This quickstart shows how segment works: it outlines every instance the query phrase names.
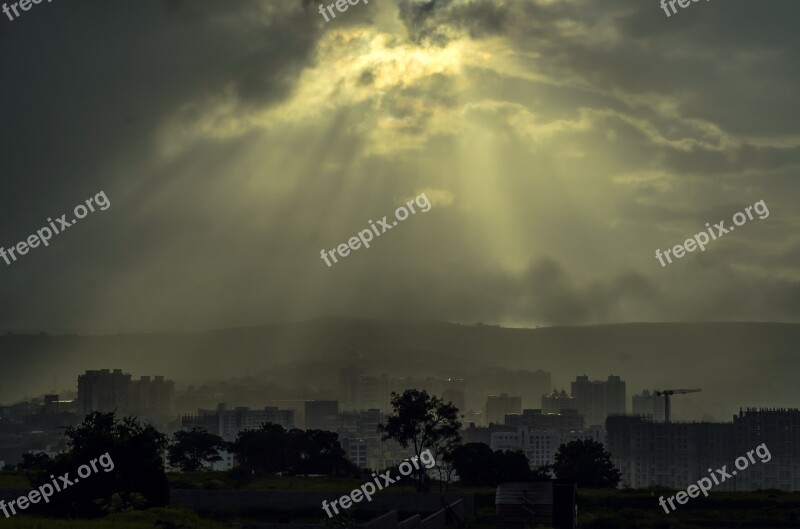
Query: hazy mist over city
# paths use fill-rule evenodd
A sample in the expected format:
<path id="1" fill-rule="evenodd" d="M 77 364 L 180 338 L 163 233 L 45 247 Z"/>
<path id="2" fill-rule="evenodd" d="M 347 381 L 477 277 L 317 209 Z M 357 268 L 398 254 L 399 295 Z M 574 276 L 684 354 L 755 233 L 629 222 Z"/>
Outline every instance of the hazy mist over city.
<path id="1" fill-rule="evenodd" d="M 60 336 L 0 336 L 7 380 L 0 389 L 0 398 L 8 402 L 54 390 L 74 389 L 75 377 L 88 368 L 118 367 L 135 374 L 164 374 L 184 387 L 225 380 L 251 389 L 261 388 L 260 395 L 250 400 L 337 398 L 340 368 L 363 374 L 386 374 L 402 377 L 458 377 L 467 379 L 467 388 L 483 393 L 473 395 L 477 408 L 486 395 L 504 390 L 501 380 L 485 381 L 487 367 L 509 370 L 550 370 L 554 387 L 567 389 L 576 375 L 586 374 L 593 378 L 604 378 L 609 374 L 621 375 L 628 384 L 628 396 L 646 389 L 676 386 L 702 387 L 704 392 L 674 400 L 675 418 L 699 420 L 707 416 L 726 421 L 741 407 L 760 405 L 789 406 L 800 400 L 795 374 L 800 362 L 791 350 L 800 340 L 800 330 L 796 325 L 744 323 L 685 324 L 641 324 L 545 328 L 530 330 L 437 323 L 391 323 L 375 320 L 324 318 L 300 324 L 264 326 L 194 334 L 119 335 L 98 337 Z M 753 384 L 753 380 L 769 379 L 769 384 Z"/>

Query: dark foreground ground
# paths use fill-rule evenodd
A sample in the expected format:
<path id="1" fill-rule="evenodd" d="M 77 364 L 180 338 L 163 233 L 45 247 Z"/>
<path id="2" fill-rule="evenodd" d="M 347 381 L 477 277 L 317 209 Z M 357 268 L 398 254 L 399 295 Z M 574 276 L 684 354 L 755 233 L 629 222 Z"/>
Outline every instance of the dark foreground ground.
<path id="1" fill-rule="evenodd" d="M 713 492 L 706 498 L 690 499 L 686 505 L 676 505 L 677 510 L 667 515 L 657 502 L 660 495 L 668 496 L 675 493 L 666 491 L 623 490 L 619 491 L 579 491 L 578 510 L 579 528 L 584 529 L 683 529 L 704 528 L 708 529 L 747 528 L 755 529 L 800 528 L 800 492 L 763 491 L 730 493 L 724 492 Z"/>
<path id="2" fill-rule="evenodd" d="M 642 490 L 578 490 L 578 528 L 583 529 L 712 529 L 743 528 L 757 529 L 800 528 L 800 492 L 765 491 L 744 493 L 713 492 L 706 498 L 690 499 L 688 504 L 680 506 L 677 511 L 666 514 L 657 502 L 660 495 L 670 496 L 673 492 Z M 178 508 L 166 508 L 137 512 L 118 513 L 101 520 L 55 520 L 30 516 L 5 519 L 0 513 L 0 529 L 139 529 L 161 527 L 180 529 L 219 529 L 232 526 L 230 522 L 247 523 L 247 516 L 200 517 L 194 512 Z M 349 491 L 360 484 L 359 480 L 324 478 L 263 478 L 242 486 L 232 481 L 223 473 L 170 474 L 170 481 L 175 488 L 235 489 L 241 487 L 245 490 Z M 469 492 L 475 495 L 476 519 L 468 523 L 468 528 L 485 529 L 496 527 L 494 500 L 494 488 L 466 488 L 451 486 L 451 492 Z M 312 512 L 276 513 L 272 522 L 322 523 L 321 510 L 316 509 Z M 5 474 L 0 481 L 0 487 L 25 486 L 24 479 Z M 391 490 L 415 494 L 410 486 L 397 483 Z"/>

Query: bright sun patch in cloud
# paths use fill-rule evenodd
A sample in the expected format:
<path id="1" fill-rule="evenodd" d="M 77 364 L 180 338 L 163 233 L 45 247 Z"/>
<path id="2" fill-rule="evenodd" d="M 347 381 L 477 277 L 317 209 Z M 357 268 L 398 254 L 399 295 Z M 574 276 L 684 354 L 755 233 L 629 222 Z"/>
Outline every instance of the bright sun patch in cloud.
<path id="1" fill-rule="evenodd" d="M 185 106 L 166 124 L 162 143 L 165 153 L 176 153 L 192 141 L 202 138 L 223 140 L 241 136 L 256 128 L 270 128 L 282 123 L 300 122 L 317 118 L 323 113 L 368 102 L 371 108 L 370 116 L 364 118 L 372 129 L 369 152 L 376 154 L 385 154 L 397 147 L 407 148 L 419 145 L 422 140 L 402 136 L 403 131 L 418 125 L 418 116 L 437 114 L 443 110 L 432 102 L 425 91 L 411 93 L 415 87 L 434 77 L 446 78 L 454 90 L 461 91 L 469 88 L 466 67 L 489 67 L 493 56 L 469 39 L 453 40 L 443 47 L 422 48 L 408 43 L 397 43 L 395 37 L 374 29 L 347 28 L 328 32 L 320 41 L 315 64 L 305 69 L 299 78 L 291 96 L 280 105 L 259 109 L 241 108 L 231 90 L 211 100 L 196 101 Z M 387 110 L 385 98 L 399 94 L 408 116 L 399 116 Z M 434 126 L 454 127 L 443 118 L 434 120 Z"/>

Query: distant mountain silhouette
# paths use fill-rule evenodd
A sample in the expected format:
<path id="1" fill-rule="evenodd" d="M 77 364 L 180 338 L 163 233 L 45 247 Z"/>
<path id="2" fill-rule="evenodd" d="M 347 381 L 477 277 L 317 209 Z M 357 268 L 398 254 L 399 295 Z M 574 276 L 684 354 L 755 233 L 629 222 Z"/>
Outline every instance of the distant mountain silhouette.
<path id="1" fill-rule="evenodd" d="M 554 386 L 569 388 L 569 382 L 580 373 L 597 380 L 613 373 L 627 382 L 628 397 L 646 388 L 700 387 L 703 392 L 672 399 L 676 419 L 700 419 L 704 413 L 725 421 L 742 406 L 800 406 L 800 385 L 796 384 L 800 358 L 794 351 L 800 343 L 800 325 L 776 323 L 645 323 L 529 329 L 511 329 L 485 325 L 460 325 L 437 322 L 397 322 L 342 318 L 321 318 L 301 323 L 272 325 L 178 334 L 125 334 L 105 336 L 0 335 L 0 357 L 3 361 L 0 377 L 0 401 L 7 403 L 55 389 L 76 388 L 77 375 L 87 369 L 121 368 L 135 376 L 163 374 L 183 384 L 237 377 L 256 377 L 291 394 L 294 388 L 309 388 L 324 393 L 337 387 L 339 371 L 344 368 L 401 376 L 462 376 L 474 387 L 480 384 L 481 373 L 488 367 L 552 371 Z M 58 379 L 58 388 L 52 388 L 54 378 Z"/>

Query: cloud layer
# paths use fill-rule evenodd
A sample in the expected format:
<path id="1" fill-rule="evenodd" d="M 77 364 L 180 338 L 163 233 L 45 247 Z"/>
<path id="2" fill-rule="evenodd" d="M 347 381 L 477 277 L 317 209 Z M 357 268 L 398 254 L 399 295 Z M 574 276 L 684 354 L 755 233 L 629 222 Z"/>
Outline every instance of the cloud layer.
<path id="1" fill-rule="evenodd" d="M 0 195 L 0 245 L 7 248 L 102 189 L 113 203 L 109 210 L 87 217 L 46 248 L 36 248 L 9 267 L 0 261 L 0 328 L 93 331 L 195 329 L 308 318 L 328 314 L 489 322 L 520 325 L 693 320 L 799 321 L 800 307 L 797 170 L 800 160 L 800 121 L 796 101 L 800 39 L 793 25 L 800 7 L 790 0 L 701 2 L 667 19 L 657 2 L 566 0 L 406 0 L 360 3 L 326 24 L 313 2 L 293 0 L 223 2 L 147 0 L 136 4 L 94 1 L 48 4 L 1 25 L 0 48 L 3 71 L 0 139 L 5 192 Z M 327 250 L 424 190 L 435 205 L 328 269 L 318 254 Z M 771 217 L 749 223 L 707 248 L 662 269 L 654 255 L 763 198 Z"/>

